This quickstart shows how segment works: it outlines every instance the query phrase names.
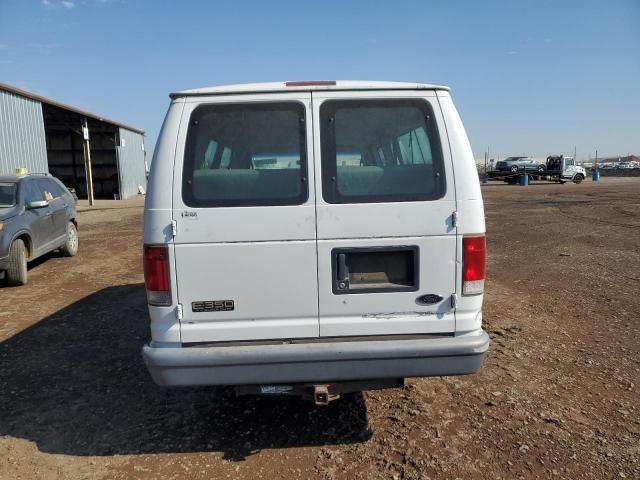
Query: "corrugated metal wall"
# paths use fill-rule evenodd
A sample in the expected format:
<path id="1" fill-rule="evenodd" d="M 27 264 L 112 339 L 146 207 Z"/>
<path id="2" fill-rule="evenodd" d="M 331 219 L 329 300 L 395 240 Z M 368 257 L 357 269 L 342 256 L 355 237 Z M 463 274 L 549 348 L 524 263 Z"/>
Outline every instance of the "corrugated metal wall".
<path id="1" fill-rule="evenodd" d="M 26 167 L 29 172 L 40 173 L 48 172 L 47 154 L 42 106 L 40 102 L 0 90 L 0 174 L 14 174 L 16 167 Z"/>
<path id="2" fill-rule="evenodd" d="M 122 199 L 134 196 L 138 194 L 138 187 L 141 186 L 146 190 L 145 152 L 144 149 L 144 139 L 143 135 L 120 127 L 119 132 L 120 146 L 117 147 L 118 163 L 120 182 L 120 195 Z"/>

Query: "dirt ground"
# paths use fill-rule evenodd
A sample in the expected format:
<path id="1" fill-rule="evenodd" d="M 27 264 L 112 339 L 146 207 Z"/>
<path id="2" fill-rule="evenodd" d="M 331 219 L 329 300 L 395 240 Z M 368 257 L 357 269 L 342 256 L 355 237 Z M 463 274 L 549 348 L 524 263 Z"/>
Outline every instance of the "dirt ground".
<path id="1" fill-rule="evenodd" d="M 149 336 L 141 267 L 142 202 L 106 202 L 80 214 L 80 255 L 71 259 L 52 254 L 30 266 L 28 286 L 17 288 L 0 287 L 0 473 L 1 479 L 87 479 L 364 478 L 425 479 L 640 478 L 640 178 L 605 178 L 598 184 L 587 181 L 580 185 L 536 184 L 529 186 L 483 185 L 489 240 L 489 273 L 483 318 L 493 340 L 482 372 L 473 376 L 408 380 L 406 388 L 352 395 L 321 409 L 292 398 L 235 398 L 228 388 L 161 389 L 152 383 L 140 357 L 140 347 Z"/>

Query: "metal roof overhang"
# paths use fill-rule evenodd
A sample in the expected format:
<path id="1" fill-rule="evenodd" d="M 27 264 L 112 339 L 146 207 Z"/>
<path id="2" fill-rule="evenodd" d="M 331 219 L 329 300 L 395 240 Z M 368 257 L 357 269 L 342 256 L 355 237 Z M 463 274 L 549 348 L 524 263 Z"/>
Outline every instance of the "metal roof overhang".
<path id="1" fill-rule="evenodd" d="M 0 89 L 16 95 L 24 97 L 70 111 L 88 118 L 94 119 L 103 122 L 138 133 L 144 135 L 144 130 L 129 126 L 100 116 L 96 114 L 79 109 L 56 101 L 43 96 L 38 95 L 25 91 L 4 83 L 0 83 Z"/>

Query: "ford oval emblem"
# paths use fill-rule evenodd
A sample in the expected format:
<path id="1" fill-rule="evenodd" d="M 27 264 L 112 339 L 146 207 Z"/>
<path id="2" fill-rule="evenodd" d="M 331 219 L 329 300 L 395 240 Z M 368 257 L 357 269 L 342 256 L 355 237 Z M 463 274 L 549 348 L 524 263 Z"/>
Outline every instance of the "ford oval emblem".
<path id="1" fill-rule="evenodd" d="M 443 299 L 443 297 L 439 295 L 435 294 L 428 294 L 420 296 L 416 299 L 416 303 L 420 305 L 432 305 L 441 302 Z"/>

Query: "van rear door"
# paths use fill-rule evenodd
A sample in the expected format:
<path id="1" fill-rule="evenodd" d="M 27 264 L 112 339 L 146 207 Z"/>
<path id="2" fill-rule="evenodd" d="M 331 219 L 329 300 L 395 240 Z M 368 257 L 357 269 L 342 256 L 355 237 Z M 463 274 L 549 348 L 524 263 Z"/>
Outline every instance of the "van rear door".
<path id="1" fill-rule="evenodd" d="M 174 175 L 173 208 L 176 234 L 174 238 L 178 300 L 182 310 L 181 337 L 183 343 L 315 337 L 319 336 L 317 287 L 316 230 L 313 156 L 310 114 L 310 93 L 299 93 L 222 96 L 187 98 L 178 140 Z"/>
<path id="2" fill-rule="evenodd" d="M 434 91 L 369 91 L 353 93 L 345 92 L 316 92 L 312 93 L 315 134 L 316 172 L 320 337 L 447 333 L 455 331 L 456 251 L 456 199 L 452 164 L 442 114 Z"/>

